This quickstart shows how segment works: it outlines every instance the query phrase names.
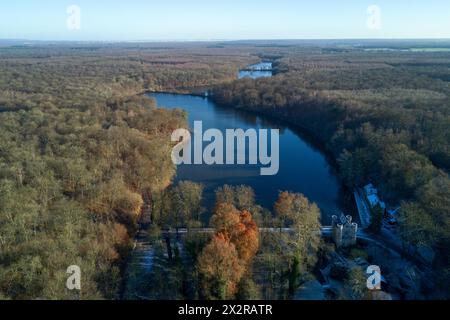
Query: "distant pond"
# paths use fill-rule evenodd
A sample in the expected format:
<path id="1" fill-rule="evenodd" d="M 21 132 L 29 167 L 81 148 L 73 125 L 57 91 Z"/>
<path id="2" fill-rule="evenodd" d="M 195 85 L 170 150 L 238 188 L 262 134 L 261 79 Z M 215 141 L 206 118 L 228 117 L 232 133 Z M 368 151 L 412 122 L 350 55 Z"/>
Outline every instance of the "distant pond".
<path id="1" fill-rule="evenodd" d="M 272 66 L 272 62 L 262 62 L 260 63 L 254 64 L 249 66 L 243 70 L 240 70 L 238 76 L 239 79 L 246 78 L 250 78 L 254 79 L 266 77 L 270 77 L 273 75 Z"/>

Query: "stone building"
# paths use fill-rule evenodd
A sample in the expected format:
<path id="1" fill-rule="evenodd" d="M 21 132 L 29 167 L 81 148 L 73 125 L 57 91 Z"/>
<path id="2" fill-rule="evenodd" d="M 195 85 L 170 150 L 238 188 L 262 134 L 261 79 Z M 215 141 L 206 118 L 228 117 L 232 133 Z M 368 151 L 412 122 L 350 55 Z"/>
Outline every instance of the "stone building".
<path id="1" fill-rule="evenodd" d="M 346 247 L 351 246 L 356 244 L 358 227 L 357 223 L 352 222 L 352 218 L 350 215 L 344 216 L 342 213 L 341 216 L 333 215 L 332 218 L 332 237 L 337 247 Z"/>

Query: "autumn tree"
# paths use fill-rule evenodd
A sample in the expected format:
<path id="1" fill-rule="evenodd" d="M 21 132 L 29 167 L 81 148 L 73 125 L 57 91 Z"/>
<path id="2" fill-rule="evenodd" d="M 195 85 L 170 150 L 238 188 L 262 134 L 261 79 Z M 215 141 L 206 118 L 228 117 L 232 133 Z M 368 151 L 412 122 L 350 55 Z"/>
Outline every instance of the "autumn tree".
<path id="1" fill-rule="evenodd" d="M 280 192 L 279 196 L 274 206 L 274 210 L 275 216 L 278 219 L 280 227 L 286 227 L 290 226 L 293 222 L 296 212 L 293 211 L 293 204 L 295 197 L 294 193 L 284 192 Z"/>
<path id="2" fill-rule="evenodd" d="M 220 203 L 215 207 L 213 216 L 211 217 L 210 224 L 217 232 L 221 232 L 226 234 L 230 236 L 230 238 L 235 231 L 235 227 L 240 223 L 240 212 L 235 208 L 233 204 L 225 203 Z"/>
<path id="3" fill-rule="evenodd" d="M 212 218 L 211 219 L 211 226 L 213 226 L 218 233 L 222 233 L 228 236 L 231 242 L 235 245 L 240 258 L 245 266 L 250 263 L 258 250 L 259 244 L 259 232 L 255 222 L 253 221 L 251 213 L 245 210 L 241 211 L 237 210 L 232 204 L 223 203 L 218 205 Z"/>
<path id="4" fill-rule="evenodd" d="M 256 203 L 254 190 L 250 186 L 242 185 L 233 186 L 229 185 L 225 185 L 220 187 L 215 190 L 215 194 L 216 198 L 215 206 L 218 206 L 220 204 L 226 203 L 234 205 L 238 210 L 246 210 L 252 213 L 253 220 L 257 223 L 258 226 L 261 226 L 271 220 L 271 215 L 270 211 L 262 207 Z"/>
<path id="5" fill-rule="evenodd" d="M 216 199 L 216 205 L 226 203 L 234 205 L 237 209 L 242 210 L 252 210 L 255 206 L 255 194 L 253 189 L 249 186 L 243 185 L 233 186 L 225 185 L 220 187 L 215 191 Z"/>
<path id="6" fill-rule="evenodd" d="M 193 223 L 193 222 L 200 223 L 201 215 L 204 210 L 201 205 L 203 193 L 203 185 L 189 181 L 181 181 L 175 186 L 167 190 L 164 202 L 169 203 L 169 205 L 165 204 L 165 209 L 166 211 L 163 218 L 168 226 L 176 228 L 177 230 L 182 227 L 187 227 Z"/>
<path id="7" fill-rule="evenodd" d="M 215 192 L 216 201 L 215 205 L 218 206 L 219 204 L 223 204 L 226 203 L 234 205 L 235 204 L 235 200 L 234 187 L 226 184 L 221 187 L 217 188 Z"/>
<path id="8" fill-rule="evenodd" d="M 259 247 L 259 232 L 250 212 L 246 210 L 239 211 L 232 203 L 223 202 L 217 204 L 210 222 L 210 225 L 215 228 L 216 233 L 212 240 L 203 250 L 198 259 L 198 267 L 203 278 L 200 279 L 203 284 L 203 288 L 204 292 L 210 292 L 206 296 L 220 298 L 231 298 L 238 290 L 241 296 L 252 296 L 256 297 L 258 289 L 251 280 L 251 265 Z M 238 272 L 239 278 L 232 281 L 223 281 L 224 275 L 212 277 L 211 273 L 219 273 L 214 270 L 215 266 L 208 266 L 208 263 L 218 263 L 213 260 L 218 258 L 212 255 L 214 251 L 217 256 L 218 246 L 223 246 L 228 248 L 228 252 L 224 252 L 230 256 L 235 254 L 236 262 L 239 266 Z M 236 269 L 237 265 L 233 263 L 221 267 Z M 246 291 L 243 287 L 246 283 L 253 286 Z M 209 284 L 205 289 L 205 277 Z M 233 272 L 229 270 L 222 270 L 223 273 Z M 240 281 L 242 276 L 247 279 Z"/>
<path id="9" fill-rule="evenodd" d="M 180 213 L 184 221 L 200 221 L 202 214 L 204 210 L 201 205 L 203 195 L 203 191 L 204 187 L 202 184 L 189 181 L 180 181 L 177 186 L 173 190 L 174 210 Z"/>
<path id="10" fill-rule="evenodd" d="M 274 240 L 280 242 L 279 246 L 284 246 L 288 255 L 288 270 L 287 275 L 289 282 L 290 293 L 292 294 L 296 287 L 299 277 L 317 262 L 317 254 L 321 240 L 320 231 L 320 211 L 316 204 L 310 203 L 308 199 L 301 194 L 286 192 L 281 192 L 274 206 L 275 215 L 281 223 L 281 226 L 288 227 L 291 232 L 285 233 L 281 230 L 278 238 Z"/>
<path id="11" fill-rule="evenodd" d="M 235 187 L 235 203 L 236 207 L 240 210 L 251 210 L 254 208 L 255 204 L 255 195 L 254 191 L 251 187 L 243 185 L 240 185 Z"/>
<path id="12" fill-rule="evenodd" d="M 238 284 L 243 274 L 245 269 L 241 263 L 235 246 L 226 235 L 222 233 L 215 234 L 210 243 L 206 245 L 199 257 L 197 263 L 197 267 L 200 279 L 201 295 L 207 299 L 232 299 L 236 293 L 238 288 Z"/>

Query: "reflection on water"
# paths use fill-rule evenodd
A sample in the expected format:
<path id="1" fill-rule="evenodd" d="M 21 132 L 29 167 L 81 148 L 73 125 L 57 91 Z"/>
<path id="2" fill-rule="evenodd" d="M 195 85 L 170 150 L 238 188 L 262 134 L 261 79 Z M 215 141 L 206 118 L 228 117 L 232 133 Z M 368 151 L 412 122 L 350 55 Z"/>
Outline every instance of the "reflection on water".
<path id="1" fill-rule="evenodd" d="M 250 78 L 254 79 L 266 77 L 271 77 L 272 75 L 272 63 L 270 62 L 263 62 L 248 66 L 245 70 L 243 70 L 239 71 L 239 75 L 238 76 L 239 79 L 246 78 Z"/>
<path id="2" fill-rule="evenodd" d="M 184 95 L 156 93 L 149 95 L 156 99 L 158 106 L 171 109 L 181 108 L 187 111 L 191 128 L 194 121 L 203 121 L 203 132 L 210 128 L 218 128 L 224 135 L 226 129 L 241 128 L 245 130 L 250 128 L 259 129 L 280 129 L 280 168 L 278 174 L 273 176 L 259 176 L 260 165 L 179 165 L 176 180 L 189 180 L 205 183 L 205 206 L 211 210 L 214 200 L 214 190 L 225 183 L 234 185 L 243 184 L 251 186 L 255 191 L 258 203 L 271 210 L 280 190 L 286 190 L 303 193 L 312 201 L 316 202 L 322 210 L 322 223 L 329 223 L 329 218 L 338 208 L 337 202 L 339 191 L 339 187 L 337 179 L 322 153 L 305 140 L 299 133 L 277 121 L 264 117 L 231 108 L 220 107 L 207 98 Z"/>

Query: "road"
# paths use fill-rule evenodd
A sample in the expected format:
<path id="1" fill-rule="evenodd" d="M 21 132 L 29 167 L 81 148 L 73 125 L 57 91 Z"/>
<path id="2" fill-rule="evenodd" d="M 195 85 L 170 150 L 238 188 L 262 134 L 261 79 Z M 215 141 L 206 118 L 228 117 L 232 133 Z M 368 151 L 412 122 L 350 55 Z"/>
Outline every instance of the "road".
<path id="1" fill-rule="evenodd" d="M 360 229 L 357 231 L 357 240 L 375 245 L 393 254 L 405 257 L 423 270 L 429 270 L 425 263 L 416 257 L 404 253 L 401 243 L 400 243 L 391 237 L 382 234 L 378 235 L 372 234 Z M 215 233 L 215 228 L 193 228 L 189 229 L 185 228 L 178 229 L 178 235 L 183 235 L 190 232 L 195 233 Z M 293 232 L 294 230 L 290 228 L 259 228 L 260 233 L 277 232 Z M 321 226 L 321 235 L 325 238 L 331 238 L 332 234 L 332 226 Z M 177 232 L 175 229 L 161 231 L 163 236 L 176 236 Z"/>

